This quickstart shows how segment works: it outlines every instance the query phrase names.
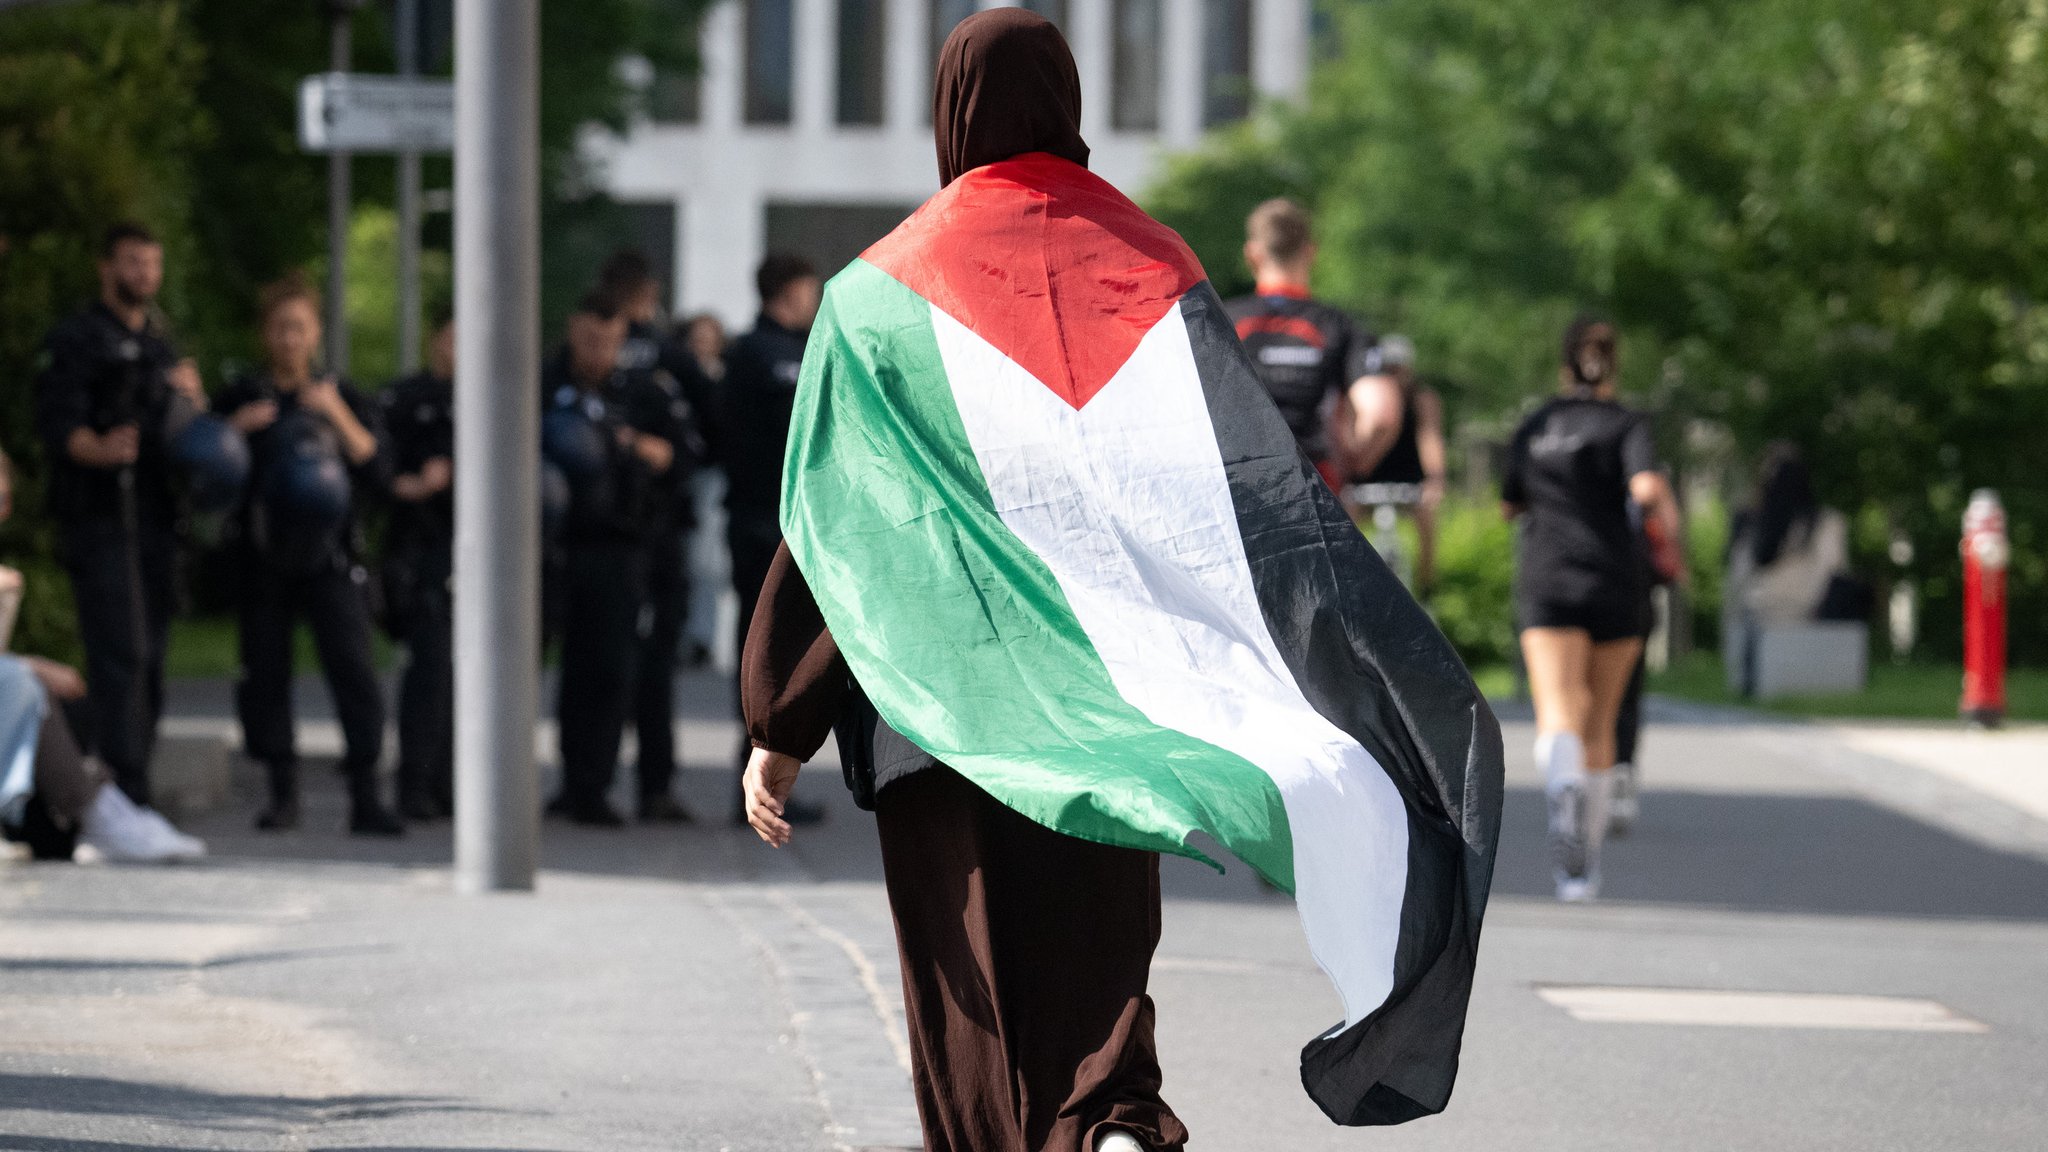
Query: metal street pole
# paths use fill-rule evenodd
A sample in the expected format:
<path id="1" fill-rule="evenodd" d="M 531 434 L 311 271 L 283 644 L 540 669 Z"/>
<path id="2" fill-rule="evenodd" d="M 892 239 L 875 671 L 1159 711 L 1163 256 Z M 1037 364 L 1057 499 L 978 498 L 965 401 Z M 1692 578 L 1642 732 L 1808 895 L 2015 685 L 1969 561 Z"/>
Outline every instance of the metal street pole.
<path id="1" fill-rule="evenodd" d="M 465 893 L 533 888 L 538 850 L 538 779 L 534 751 L 539 659 L 539 291 L 538 0 L 456 0 L 456 271 L 458 342 L 456 398 L 456 880 Z"/>
<path id="2" fill-rule="evenodd" d="M 409 150 L 397 154 L 397 180 L 399 311 L 397 328 L 399 349 L 398 368 L 402 376 L 418 369 L 420 356 L 420 153 Z M 419 0 L 396 0 L 397 64 L 400 76 L 416 77 L 420 69 L 421 17 Z"/>
<path id="3" fill-rule="evenodd" d="M 326 369 L 341 376 L 348 371 L 349 343 L 346 321 L 345 264 L 349 225 L 350 199 L 350 153 L 337 150 L 330 153 L 328 191 L 328 267 L 326 299 Z M 352 4 L 330 3 L 330 53 L 329 70 L 334 73 L 345 73 L 350 65 Z"/>

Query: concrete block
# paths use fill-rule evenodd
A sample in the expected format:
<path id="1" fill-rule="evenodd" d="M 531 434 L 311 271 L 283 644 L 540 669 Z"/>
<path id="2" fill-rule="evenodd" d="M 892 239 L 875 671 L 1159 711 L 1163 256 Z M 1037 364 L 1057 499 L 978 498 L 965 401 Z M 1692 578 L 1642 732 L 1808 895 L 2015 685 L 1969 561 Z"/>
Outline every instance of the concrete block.
<path id="1" fill-rule="evenodd" d="M 1754 696 L 1764 699 L 1795 695 L 1852 694 L 1862 692 L 1867 682 L 1868 627 L 1861 622 L 1810 622 L 1789 626 L 1777 626 L 1760 631 L 1753 637 Z"/>

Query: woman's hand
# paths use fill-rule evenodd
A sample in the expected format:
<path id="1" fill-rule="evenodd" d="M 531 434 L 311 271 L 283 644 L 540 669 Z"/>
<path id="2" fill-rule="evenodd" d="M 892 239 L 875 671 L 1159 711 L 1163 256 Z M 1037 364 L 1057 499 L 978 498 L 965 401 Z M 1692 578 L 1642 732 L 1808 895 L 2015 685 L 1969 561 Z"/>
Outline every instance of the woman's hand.
<path id="1" fill-rule="evenodd" d="M 756 747 L 752 752 L 742 783 L 745 811 L 748 822 L 766 843 L 778 848 L 786 846 L 791 837 L 792 827 L 783 817 L 784 806 L 797 780 L 802 763 L 795 758 Z"/>
<path id="2" fill-rule="evenodd" d="M 278 404 L 273 400 L 265 399 L 255 401 L 238 408 L 228 416 L 228 423 L 237 431 L 246 436 L 264 430 L 276 421 L 278 414 Z"/>
<path id="3" fill-rule="evenodd" d="M 78 671 L 70 666 L 35 656 L 24 656 L 25 660 L 34 676 L 39 680 L 52 698 L 67 701 L 81 699 L 86 695 L 87 685 Z"/>

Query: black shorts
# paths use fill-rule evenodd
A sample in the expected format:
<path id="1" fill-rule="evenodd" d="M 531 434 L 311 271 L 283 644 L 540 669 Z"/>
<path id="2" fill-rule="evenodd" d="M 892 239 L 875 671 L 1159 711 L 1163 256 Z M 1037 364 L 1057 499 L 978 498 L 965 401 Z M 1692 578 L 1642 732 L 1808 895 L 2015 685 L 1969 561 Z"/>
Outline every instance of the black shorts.
<path id="1" fill-rule="evenodd" d="M 1630 596 L 1615 597 L 1580 603 L 1571 603 L 1517 598 L 1516 609 L 1518 628 L 1566 628 L 1586 631 L 1595 644 L 1648 636 L 1651 623 L 1650 614 L 1645 598 Z"/>

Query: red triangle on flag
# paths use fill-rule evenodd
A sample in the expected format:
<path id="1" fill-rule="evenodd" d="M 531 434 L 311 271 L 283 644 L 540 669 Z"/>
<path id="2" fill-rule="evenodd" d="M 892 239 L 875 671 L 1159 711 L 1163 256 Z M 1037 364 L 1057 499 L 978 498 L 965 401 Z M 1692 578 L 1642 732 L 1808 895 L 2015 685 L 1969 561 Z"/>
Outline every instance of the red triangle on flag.
<path id="1" fill-rule="evenodd" d="M 1070 161 L 1035 153 L 988 165 L 962 175 L 862 257 L 982 337 L 1078 410 L 1114 377 L 1158 320 L 1206 275 L 1179 235 L 1151 218 L 1106 182 Z"/>

